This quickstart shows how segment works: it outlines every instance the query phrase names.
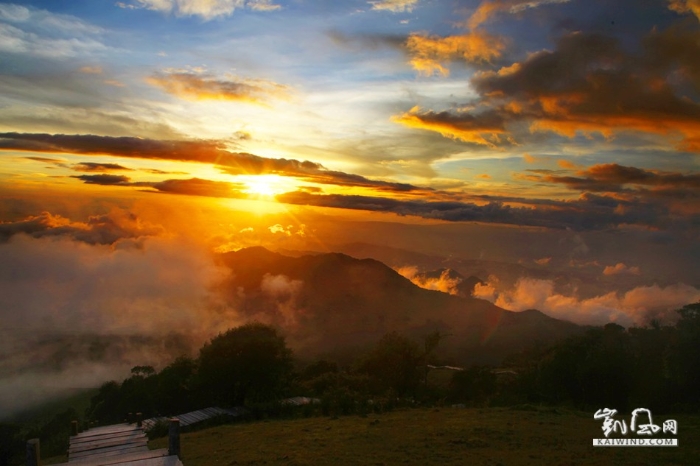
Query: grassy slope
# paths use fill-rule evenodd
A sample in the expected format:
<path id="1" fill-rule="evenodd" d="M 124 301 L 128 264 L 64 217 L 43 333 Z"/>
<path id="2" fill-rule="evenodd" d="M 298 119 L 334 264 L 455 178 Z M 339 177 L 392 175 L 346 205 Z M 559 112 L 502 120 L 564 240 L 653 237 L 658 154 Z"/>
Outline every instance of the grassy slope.
<path id="1" fill-rule="evenodd" d="M 679 448 L 612 448 L 592 447 L 592 438 L 602 438 L 601 422 L 593 420 L 592 413 L 574 412 L 547 408 L 529 411 L 503 408 L 473 409 L 443 408 L 405 410 L 366 417 L 352 416 L 337 419 L 313 418 L 227 425 L 182 435 L 182 459 L 185 466 L 263 464 L 304 465 L 386 465 L 403 464 L 424 465 L 503 464 L 606 465 L 610 464 L 639 465 L 674 464 L 683 465 L 700 464 L 700 416 L 657 416 L 654 422 L 659 423 L 668 418 L 676 418 L 679 428 Z M 150 448 L 167 448 L 167 437 L 151 442 Z"/>

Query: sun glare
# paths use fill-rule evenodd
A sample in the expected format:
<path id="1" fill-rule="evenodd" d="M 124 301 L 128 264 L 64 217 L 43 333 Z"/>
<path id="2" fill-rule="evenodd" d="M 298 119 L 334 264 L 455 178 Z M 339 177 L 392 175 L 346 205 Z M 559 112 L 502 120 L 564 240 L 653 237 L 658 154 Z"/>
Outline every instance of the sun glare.
<path id="1" fill-rule="evenodd" d="M 292 187 L 290 181 L 277 175 L 250 175 L 248 176 L 241 176 L 243 182 L 246 186 L 246 193 L 263 198 L 271 198 L 279 194 L 289 191 Z"/>

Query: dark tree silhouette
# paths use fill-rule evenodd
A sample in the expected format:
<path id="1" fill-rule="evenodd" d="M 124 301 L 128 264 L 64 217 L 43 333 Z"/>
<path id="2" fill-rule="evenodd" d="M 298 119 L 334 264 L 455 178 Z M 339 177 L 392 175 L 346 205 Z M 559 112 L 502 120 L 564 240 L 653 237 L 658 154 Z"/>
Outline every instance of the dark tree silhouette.
<path id="1" fill-rule="evenodd" d="M 384 394 L 392 391 L 395 395 L 400 397 L 414 395 L 420 383 L 421 377 L 418 365 L 423 355 L 415 342 L 406 337 L 393 332 L 385 335 L 369 353 L 359 363 L 358 372 L 366 374 L 370 379 L 370 391 L 376 394 Z"/>
<path id="2" fill-rule="evenodd" d="M 214 402 L 230 405 L 241 405 L 247 402 L 260 402 L 273 400 L 281 395 L 289 379 L 292 369 L 292 353 L 287 347 L 284 338 L 272 327 L 258 323 L 251 323 L 230 330 L 216 337 L 202 347 L 200 351 L 199 379 L 204 393 Z"/>

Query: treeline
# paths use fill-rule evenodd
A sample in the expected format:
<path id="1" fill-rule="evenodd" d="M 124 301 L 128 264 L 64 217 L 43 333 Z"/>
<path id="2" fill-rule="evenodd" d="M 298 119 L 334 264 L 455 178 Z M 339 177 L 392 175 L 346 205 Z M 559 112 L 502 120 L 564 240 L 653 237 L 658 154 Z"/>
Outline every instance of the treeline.
<path id="1" fill-rule="evenodd" d="M 201 349 L 198 359 L 180 358 L 157 374 L 151 367 L 135 367 L 131 377 L 120 384 L 113 382 L 103 385 L 87 413 L 88 417 L 103 422 L 118 422 L 129 412 L 142 412 L 146 416 L 178 414 L 208 406 L 247 406 L 254 412 L 266 406 L 270 412 L 281 412 L 275 402 L 287 396 L 306 396 L 320 399 L 318 406 L 304 410 L 308 414 L 338 415 L 389 409 L 398 404 L 462 404 L 476 406 L 501 406 L 528 403 L 566 405 L 587 411 L 609 406 L 622 412 L 643 406 L 658 412 L 696 412 L 700 407 L 700 302 L 680 309 L 677 324 L 664 327 L 655 322 L 644 328 L 625 328 L 612 323 L 563 340 L 553 346 L 533 349 L 507 358 L 500 367 L 475 366 L 458 371 L 428 369 L 443 363 L 437 354 L 443 335 L 436 331 L 417 341 L 396 333 L 388 333 L 370 349 L 345 366 L 330 360 L 319 360 L 295 369 L 291 352 L 275 329 L 259 323 L 248 324 L 219 335 Z"/>
<path id="2" fill-rule="evenodd" d="M 700 302 L 686 306 L 679 310 L 680 317 L 676 325 L 663 327 L 656 322 L 645 328 L 625 328 L 612 323 L 600 328 L 594 328 L 579 336 L 568 338 L 551 348 L 533 351 L 510 359 L 510 363 L 523 368 L 522 373 L 508 389 L 529 401 L 556 404 L 566 403 L 582 409 L 614 408 L 624 412 L 642 406 L 657 412 L 698 412 L 700 408 Z"/>

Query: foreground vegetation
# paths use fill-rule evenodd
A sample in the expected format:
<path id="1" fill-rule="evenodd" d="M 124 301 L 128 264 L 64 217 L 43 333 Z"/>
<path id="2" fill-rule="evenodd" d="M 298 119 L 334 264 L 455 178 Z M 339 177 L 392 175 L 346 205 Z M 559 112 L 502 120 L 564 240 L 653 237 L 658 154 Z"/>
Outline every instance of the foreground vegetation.
<path id="1" fill-rule="evenodd" d="M 509 408 L 454 408 L 450 407 L 403 409 L 368 416 L 320 417 L 255 422 L 225 425 L 182 435 L 182 462 L 188 466 L 220 465 L 401 465 L 500 465 L 541 464 L 554 465 L 681 465 L 700 464 L 700 416 L 677 415 L 679 448 L 592 448 L 592 438 L 602 438 L 601 423 L 593 419 L 593 413 L 527 405 L 520 405 Z M 150 442 L 150 448 L 167 448 L 167 437 Z"/>
<path id="2" fill-rule="evenodd" d="M 615 409 L 622 416 L 637 408 L 649 408 L 655 415 L 685 413 L 696 416 L 700 411 L 700 302 L 679 309 L 679 321 L 673 326 L 663 327 L 654 323 L 648 327 L 627 329 L 615 324 L 593 328 L 548 347 L 539 347 L 507 357 L 500 367 L 473 366 L 462 370 L 439 370 L 432 367 L 451 362 L 440 359 L 439 348 L 443 335 L 436 331 L 417 341 L 396 333 L 388 333 L 372 347 L 357 354 L 353 362 L 341 366 L 338 362 L 323 359 L 304 364 L 295 360 L 283 337 L 272 327 L 258 323 L 250 323 L 218 335 L 201 348 L 197 358 L 181 357 L 158 372 L 151 366 L 135 366 L 132 375 L 121 383 L 113 381 L 104 384 L 91 399 L 86 410 L 70 408 L 36 423 L 0 423 L 0 466 L 21 463 L 26 438 L 40 437 L 44 456 L 60 455 L 67 449 L 69 421 L 76 418 L 82 423 L 98 421 L 101 425 L 122 422 L 127 413 L 142 412 L 145 418 L 158 415 L 175 415 L 210 406 L 245 406 L 245 420 L 278 419 L 300 415 L 311 417 L 373 416 L 410 406 L 431 407 L 456 404 L 474 408 L 514 407 L 525 404 L 576 409 L 591 423 L 592 413 L 603 408 Z M 300 395 L 317 398 L 319 404 L 298 409 L 279 402 L 283 397 Z M 497 449 L 527 444 L 528 430 L 510 429 L 513 445 L 498 444 Z M 507 411 L 489 411 L 508 425 Z M 495 444 L 465 430 L 461 434 Z M 559 441 L 577 441 L 566 436 L 566 427 Z M 591 434 L 583 444 L 590 445 Z M 353 433 L 355 439 L 366 439 Z"/>

